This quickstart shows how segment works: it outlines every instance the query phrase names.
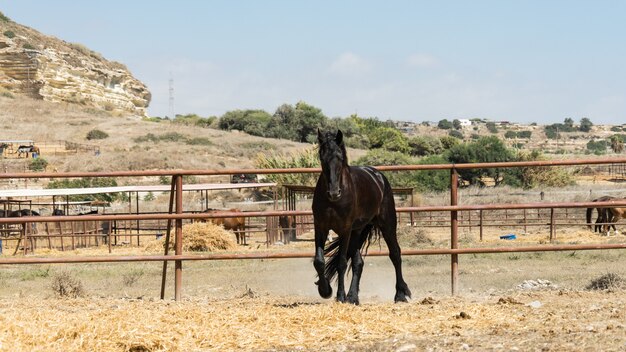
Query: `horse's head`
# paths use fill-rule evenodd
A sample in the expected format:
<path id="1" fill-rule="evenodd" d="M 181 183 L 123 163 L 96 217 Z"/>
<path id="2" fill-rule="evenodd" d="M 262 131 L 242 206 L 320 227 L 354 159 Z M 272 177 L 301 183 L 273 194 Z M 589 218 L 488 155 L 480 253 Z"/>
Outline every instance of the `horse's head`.
<path id="1" fill-rule="evenodd" d="M 336 134 L 329 132 L 322 133 L 318 128 L 319 157 L 322 169 L 322 174 L 327 183 L 327 195 L 330 201 L 335 201 L 340 200 L 342 191 L 341 186 L 341 179 L 344 167 L 348 166 L 346 150 L 343 141 L 343 134 L 339 129 Z"/>

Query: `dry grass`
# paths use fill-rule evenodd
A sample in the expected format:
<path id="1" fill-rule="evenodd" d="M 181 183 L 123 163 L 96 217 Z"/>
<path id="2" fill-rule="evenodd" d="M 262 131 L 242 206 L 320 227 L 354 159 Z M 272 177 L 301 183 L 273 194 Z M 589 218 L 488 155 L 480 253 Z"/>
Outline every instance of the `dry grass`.
<path id="1" fill-rule="evenodd" d="M 284 153 L 298 152 L 310 148 L 310 144 L 256 137 L 235 131 L 231 132 L 163 122 L 159 123 L 144 121 L 129 117 L 113 115 L 107 112 L 99 111 L 71 104 L 57 104 L 20 97 L 10 98 L 0 96 L 0 127 L 3 131 L 2 139 L 14 139 L 19 140 L 30 139 L 43 146 L 42 156 L 50 162 L 49 170 L 68 171 L 95 171 L 165 169 L 201 169 L 252 168 L 259 150 L 258 145 L 264 146 L 263 150 L 279 150 Z M 102 154 L 96 157 L 93 152 L 82 152 L 70 157 L 58 151 L 56 155 L 46 154 L 45 144 L 58 145 L 59 140 L 98 146 Z M 158 136 L 177 133 L 189 140 L 206 140 L 211 145 L 191 145 L 184 142 L 155 141 L 135 142 L 137 138 L 151 134 Z M 87 134 L 95 128 L 108 134 L 109 138 L 98 140 L 86 140 Z M 365 152 L 350 150 L 352 160 Z"/>
<path id="2" fill-rule="evenodd" d="M 546 350 L 579 351 L 592 350 L 600 346 L 605 350 L 622 350 L 626 345 L 626 302 L 624 292 L 612 295 L 596 292 L 543 291 L 491 297 L 480 301 L 464 298 L 427 299 L 407 304 L 378 303 L 359 306 L 306 300 L 296 297 L 268 297 L 221 300 L 200 299 L 178 302 L 126 299 L 107 301 L 85 299 L 69 300 L 24 301 L 0 300 L 0 350 L 22 351 L 43 350 L 86 351 L 188 351 L 192 350 L 223 351 L 293 350 L 310 351 L 386 351 L 393 350 L 418 351 L 422 350 L 443 351 L 470 349 L 477 350 Z"/>

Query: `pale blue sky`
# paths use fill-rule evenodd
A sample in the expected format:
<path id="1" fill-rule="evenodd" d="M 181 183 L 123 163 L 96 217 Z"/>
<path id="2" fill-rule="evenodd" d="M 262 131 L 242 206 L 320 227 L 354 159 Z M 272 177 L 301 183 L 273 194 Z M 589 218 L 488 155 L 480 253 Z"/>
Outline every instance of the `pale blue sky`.
<path id="1" fill-rule="evenodd" d="M 148 85 L 153 97 L 149 112 L 153 117 L 169 114 L 168 83 L 171 75 L 174 81 L 175 113 L 196 113 L 204 116 L 219 115 L 234 109 L 257 108 L 273 113 L 279 105 L 302 100 L 320 108 L 330 117 L 344 117 L 356 112 L 362 116 L 411 121 L 482 117 L 497 120 L 546 123 L 561 122 L 569 116 L 576 121 L 588 116 L 594 123 L 626 123 L 626 1 L 280 1 L 276 0 L 254 1 L 148 1 L 0 0 L 0 11 L 15 21 L 69 42 L 81 43 L 107 58 L 125 63 L 134 75 Z"/>

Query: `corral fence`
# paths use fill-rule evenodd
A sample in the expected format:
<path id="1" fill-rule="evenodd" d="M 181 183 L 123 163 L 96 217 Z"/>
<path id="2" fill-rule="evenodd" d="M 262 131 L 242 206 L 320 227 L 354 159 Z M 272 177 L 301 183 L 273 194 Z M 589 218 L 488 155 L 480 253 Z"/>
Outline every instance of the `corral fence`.
<path id="1" fill-rule="evenodd" d="M 0 264 L 90 263 L 113 262 L 139 262 L 158 261 L 163 262 L 163 272 L 160 298 L 164 298 L 167 263 L 173 260 L 175 267 L 174 298 L 180 301 L 182 290 L 182 265 L 184 261 L 193 260 L 271 259 L 286 258 L 312 258 L 313 252 L 301 252 L 189 255 L 182 255 L 183 219 L 223 218 L 236 216 L 251 217 L 311 216 L 311 210 L 290 210 L 256 211 L 241 213 L 226 212 L 214 214 L 183 213 L 183 176 L 192 175 L 228 175 L 244 173 L 265 174 L 298 173 L 320 173 L 320 168 L 294 168 L 292 169 L 242 169 L 205 170 L 129 171 L 105 172 L 35 173 L 18 173 L 0 174 L 0 179 L 37 178 L 113 177 L 168 176 L 172 178 L 168 213 L 107 215 L 20 217 L 22 218 L 0 218 L 0 224 L 13 223 L 69 222 L 76 221 L 164 220 L 168 222 L 166 237 L 166 244 L 170 239 L 170 229 L 174 229 L 175 238 L 174 255 L 170 254 L 167 244 L 162 255 L 43 257 L 0 257 Z M 602 208 L 620 206 L 626 206 L 626 200 L 603 202 L 562 202 L 540 203 L 504 204 L 458 205 L 459 170 L 480 168 L 549 167 L 580 165 L 600 165 L 620 163 L 626 163 L 626 158 L 613 158 L 609 159 L 596 159 L 458 164 L 379 166 L 379 170 L 392 172 L 424 170 L 447 170 L 450 174 L 450 205 L 436 206 L 402 207 L 397 209 L 397 213 L 444 212 L 449 213 L 450 237 L 450 248 L 404 250 L 403 255 L 451 255 L 451 295 L 457 294 L 459 272 L 459 255 L 478 253 L 538 252 L 551 251 L 626 249 L 626 243 L 588 244 L 523 246 L 499 247 L 459 248 L 459 213 L 469 211 L 495 211 L 512 210 L 549 209 L 553 224 L 556 209 Z M 386 251 L 372 251 L 367 254 L 373 256 L 388 256 Z"/>

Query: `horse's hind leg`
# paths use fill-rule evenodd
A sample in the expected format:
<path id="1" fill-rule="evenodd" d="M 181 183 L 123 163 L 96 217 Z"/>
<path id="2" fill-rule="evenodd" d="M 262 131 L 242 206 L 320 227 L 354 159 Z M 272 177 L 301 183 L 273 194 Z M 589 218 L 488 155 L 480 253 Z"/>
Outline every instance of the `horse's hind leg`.
<path id="1" fill-rule="evenodd" d="M 396 278 L 396 293 L 394 299 L 395 302 L 407 302 L 407 297 L 411 298 L 411 293 L 406 283 L 403 278 L 401 264 L 402 266 L 401 251 L 397 238 L 397 224 L 395 219 L 390 219 L 382 226 L 380 228 L 389 251 L 389 256 L 394 266 Z"/>

